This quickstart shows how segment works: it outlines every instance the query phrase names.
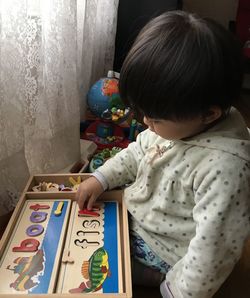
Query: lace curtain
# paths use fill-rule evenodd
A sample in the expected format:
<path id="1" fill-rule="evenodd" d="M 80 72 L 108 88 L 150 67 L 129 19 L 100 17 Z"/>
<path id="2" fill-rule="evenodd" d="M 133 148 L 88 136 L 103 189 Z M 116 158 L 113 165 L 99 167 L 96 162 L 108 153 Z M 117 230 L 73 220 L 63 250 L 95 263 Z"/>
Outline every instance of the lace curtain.
<path id="1" fill-rule="evenodd" d="M 41 173 L 51 173 L 59 171 L 79 159 L 80 154 L 79 137 L 79 129 L 80 119 L 84 117 L 86 92 L 92 83 L 112 68 L 113 60 L 118 0 L 0 0 L 0 185 L 0 216 L 14 207 L 30 175 Z"/>

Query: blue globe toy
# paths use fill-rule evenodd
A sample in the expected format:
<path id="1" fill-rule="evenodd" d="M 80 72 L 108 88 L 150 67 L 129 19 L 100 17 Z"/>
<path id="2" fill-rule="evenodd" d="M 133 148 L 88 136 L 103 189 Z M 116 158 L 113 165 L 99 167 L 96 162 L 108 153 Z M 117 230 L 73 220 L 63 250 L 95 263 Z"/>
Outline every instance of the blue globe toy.
<path id="1" fill-rule="evenodd" d="M 90 89 L 87 95 L 87 103 L 90 110 L 94 115 L 102 119 L 116 121 L 123 117 L 125 113 L 125 106 L 121 99 L 119 94 L 118 83 L 118 79 L 114 78 L 110 78 L 102 78 L 95 83 Z M 118 110 L 120 114 L 117 113 Z"/>
<path id="2" fill-rule="evenodd" d="M 117 146 L 122 142 L 124 138 L 124 134 L 123 130 L 119 125 L 127 119 L 130 113 L 130 108 L 125 106 L 120 97 L 118 85 L 120 81 L 114 76 L 112 76 L 108 73 L 107 77 L 102 78 L 92 85 L 87 95 L 87 104 L 89 109 L 95 116 L 99 118 L 89 125 L 85 132 L 85 137 L 90 140 L 96 143 L 99 149 L 104 148 L 112 148 L 113 146 Z"/>

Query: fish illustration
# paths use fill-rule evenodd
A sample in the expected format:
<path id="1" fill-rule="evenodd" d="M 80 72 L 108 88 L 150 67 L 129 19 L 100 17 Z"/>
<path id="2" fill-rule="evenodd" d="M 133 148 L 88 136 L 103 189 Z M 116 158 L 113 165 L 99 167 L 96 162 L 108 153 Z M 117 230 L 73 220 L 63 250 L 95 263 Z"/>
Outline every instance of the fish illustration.
<path id="1" fill-rule="evenodd" d="M 18 291 L 25 291 L 30 289 L 38 285 L 38 281 L 37 283 L 32 280 L 33 277 L 38 275 L 44 268 L 44 259 L 45 261 L 43 249 L 42 251 L 40 248 L 34 256 L 26 257 L 20 257 L 15 259 L 14 262 L 16 264 L 13 269 L 10 268 L 10 264 L 6 269 L 11 270 L 20 275 L 18 277 L 13 283 L 10 284 L 10 288 L 11 287 Z"/>
<path id="2" fill-rule="evenodd" d="M 105 249 L 101 247 L 94 252 L 88 261 L 84 261 L 82 265 L 82 272 L 81 270 L 82 275 L 86 280 L 87 278 L 87 282 L 82 282 L 78 288 L 75 288 L 68 291 L 71 293 L 84 293 L 95 292 L 101 289 L 103 284 L 105 280 L 110 274 L 108 259 L 108 254 Z"/>

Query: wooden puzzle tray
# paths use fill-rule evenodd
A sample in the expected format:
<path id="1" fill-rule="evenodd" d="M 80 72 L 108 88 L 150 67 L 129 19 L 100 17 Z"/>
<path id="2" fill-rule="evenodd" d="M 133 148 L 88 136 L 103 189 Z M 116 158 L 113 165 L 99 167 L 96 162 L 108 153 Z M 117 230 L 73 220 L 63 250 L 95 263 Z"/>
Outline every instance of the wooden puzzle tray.
<path id="1" fill-rule="evenodd" d="M 132 297 L 131 275 L 127 211 L 121 199 L 121 191 L 115 191 L 105 192 L 95 206 L 91 213 L 85 212 L 79 213 L 79 208 L 74 200 L 76 189 L 69 191 L 67 184 L 71 181 L 82 181 L 87 178 L 88 174 L 57 174 L 53 175 L 38 175 L 31 177 L 17 205 L 0 243 L 0 298 L 11 297 L 19 297 L 24 294 L 42 298 L 49 297 L 84 297 L 88 295 L 92 297 Z M 67 192 L 57 189 L 41 191 L 34 191 L 37 185 L 43 184 L 65 185 Z"/>

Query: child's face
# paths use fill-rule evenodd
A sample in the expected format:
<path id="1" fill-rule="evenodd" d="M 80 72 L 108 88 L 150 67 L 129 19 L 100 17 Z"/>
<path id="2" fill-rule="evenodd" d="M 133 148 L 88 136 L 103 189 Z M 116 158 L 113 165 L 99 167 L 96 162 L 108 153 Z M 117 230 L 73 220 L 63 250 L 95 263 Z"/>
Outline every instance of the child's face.
<path id="1" fill-rule="evenodd" d="M 144 116 L 144 120 L 143 118 L 144 123 L 148 126 L 150 130 L 154 132 L 158 135 L 165 139 L 172 140 L 177 140 L 193 136 L 203 131 L 206 127 L 206 126 L 202 120 L 202 117 L 198 117 L 191 120 L 174 121 L 148 118 Z"/>

